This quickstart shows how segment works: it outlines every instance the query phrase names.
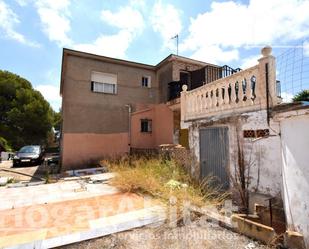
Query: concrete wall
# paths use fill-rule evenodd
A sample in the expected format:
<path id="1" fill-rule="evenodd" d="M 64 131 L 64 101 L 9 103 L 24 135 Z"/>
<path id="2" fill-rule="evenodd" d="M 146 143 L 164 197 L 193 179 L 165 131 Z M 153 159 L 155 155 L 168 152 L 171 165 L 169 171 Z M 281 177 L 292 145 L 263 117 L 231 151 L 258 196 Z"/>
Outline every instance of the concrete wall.
<path id="1" fill-rule="evenodd" d="M 158 102 L 159 95 L 158 85 L 155 72 L 151 70 L 129 67 L 124 65 L 114 64 L 96 60 L 69 55 L 67 58 L 67 64 L 63 87 L 63 116 L 64 120 L 63 127 L 63 132 L 74 133 L 107 133 L 128 132 L 128 108 L 124 106 L 129 103 L 135 108 L 135 103 L 142 103 L 153 104 Z M 96 93 L 91 91 L 91 72 L 93 71 L 109 73 L 117 75 L 117 94 L 112 94 Z M 151 88 L 142 87 L 141 82 L 143 74 L 151 76 Z"/>
<path id="2" fill-rule="evenodd" d="M 309 129 L 309 112 L 307 109 L 307 112 L 302 114 L 295 111 L 287 113 L 283 116 L 280 122 L 281 127 L 282 147 L 282 151 L 283 167 L 282 165 L 283 195 L 284 203 L 287 221 L 289 229 L 302 233 L 304 235 L 306 246 L 309 247 Z"/>
<path id="3" fill-rule="evenodd" d="M 197 121 L 189 123 L 189 146 L 199 162 L 200 152 L 199 129 L 206 127 L 219 127 L 221 126 L 228 127 L 229 139 L 229 165 L 230 175 L 234 177 L 235 169 L 238 165 L 238 140 L 242 146 L 246 165 L 250 168 L 250 191 L 275 196 L 279 195 L 281 190 L 281 166 L 280 145 L 279 128 L 278 123 L 270 122 L 270 129 L 267 124 L 266 111 L 260 111 L 256 112 L 251 112 L 236 116 L 228 117 L 220 117 L 218 116 L 214 119 L 206 119 L 201 121 Z M 271 136 L 267 138 L 257 139 L 243 138 L 243 130 L 249 130 L 266 129 L 269 128 Z M 197 177 L 199 177 L 200 169 L 198 164 L 198 168 L 192 169 L 192 174 Z"/>
<path id="4" fill-rule="evenodd" d="M 132 114 L 131 125 L 131 146 L 134 148 L 157 148 L 161 144 L 169 144 L 173 143 L 173 112 L 164 104 L 157 105 L 153 105 L 146 109 L 137 112 Z M 141 127 L 140 120 L 143 119 L 152 119 L 152 133 L 145 133 L 140 131 Z"/>
<path id="5" fill-rule="evenodd" d="M 107 134 L 75 133 L 64 133 L 62 140 L 62 146 L 64 149 L 62 156 L 62 170 L 66 170 L 72 167 L 77 168 L 86 168 L 89 164 L 97 161 L 106 157 L 111 157 L 121 155 L 128 152 L 128 133 Z"/>
<path id="6" fill-rule="evenodd" d="M 168 94 L 168 83 L 174 80 L 179 80 L 179 72 L 182 70 L 194 70 L 203 66 L 202 62 L 193 61 L 189 59 L 171 56 L 164 61 L 158 67 L 104 57 L 97 56 L 78 52 L 66 52 L 64 55 L 62 70 L 62 83 L 61 87 L 62 97 L 62 112 L 63 116 L 61 150 L 62 164 L 62 170 L 70 168 L 85 166 L 83 161 L 91 161 L 99 158 L 103 155 L 122 153 L 127 151 L 128 143 L 128 139 L 123 139 L 124 135 L 128 136 L 129 126 L 129 116 L 127 104 L 131 104 L 133 112 L 144 108 L 142 106 L 157 104 L 167 101 Z M 173 125 L 173 119 L 166 107 L 160 106 L 153 109 L 154 130 L 152 134 L 145 134 L 133 133 L 138 135 L 134 141 L 136 146 L 156 146 L 162 143 L 172 143 L 170 130 Z M 93 71 L 113 74 L 117 74 L 117 95 L 91 92 L 91 74 Z M 151 88 L 141 86 L 142 76 L 151 76 Z M 80 146 L 82 138 L 90 140 L 83 143 L 89 146 Z M 108 148 L 110 143 L 112 143 L 112 149 Z M 161 120 L 160 115 L 166 118 Z"/>
<path id="7" fill-rule="evenodd" d="M 101 61 L 68 54 L 66 58 L 65 72 L 63 76 L 62 97 L 63 95 L 62 109 L 63 113 L 62 136 L 62 170 L 70 168 L 86 166 L 84 161 L 91 161 L 106 155 L 120 154 L 128 151 L 128 143 L 129 117 L 127 104 L 131 104 L 134 111 L 136 103 L 153 104 L 159 102 L 159 91 L 155 71 L 153 70 Z M 96 93 L 91 91 L 91 71 L 117 74 L 117 94 L 112 94 Z M 144 75 L 151 76 L 151 88 L 146 88 L 141 86 L 141 80 Z"/>
<path id="8" fill-rule="evenodd" d="M 267 115 L 266 111 L 262 111 L 247 113 L 242 115 L 244 121 L 241 126 L 241 130 L 248 130 L 269 129 L 270 136 L 265 138 L 243 138 L 243 145 L 245 158 L 250 167 L 250 174 L 251 178 L 250 191 L 260 193 L 272 196 L 281 196 L 281 169 L 282 161 L 280 153 L 280 132 L 279 123 L 272 120 L 270 120 L 270 125 L 267 124 Z M 241 132 L 240 137 L 243 137 L 243 132 Z"/>

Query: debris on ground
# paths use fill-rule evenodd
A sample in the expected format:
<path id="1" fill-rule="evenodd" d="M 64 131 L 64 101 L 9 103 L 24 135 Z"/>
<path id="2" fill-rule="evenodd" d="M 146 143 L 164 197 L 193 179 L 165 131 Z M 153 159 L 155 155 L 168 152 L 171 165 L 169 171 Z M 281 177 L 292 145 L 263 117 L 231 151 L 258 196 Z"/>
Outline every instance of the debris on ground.
<path id="1" fill-rule="evenodd" d="M 201 226 L 194 222 L 193 224 L 184 226 L 171 228 L 172 227 L 164 227 L 154 228 L 148 227 L 140 228 L 107 236 L 100 238 L 66 246 L 60 247 L 64 249 L 94 249 L 98 248 L 107 249 L 174 249 L 178 248 L 189 249 L 205 248 L 206 249 L 267 249 L 268 247 L 247 237 L 210 223 L 205 226 Z"/>

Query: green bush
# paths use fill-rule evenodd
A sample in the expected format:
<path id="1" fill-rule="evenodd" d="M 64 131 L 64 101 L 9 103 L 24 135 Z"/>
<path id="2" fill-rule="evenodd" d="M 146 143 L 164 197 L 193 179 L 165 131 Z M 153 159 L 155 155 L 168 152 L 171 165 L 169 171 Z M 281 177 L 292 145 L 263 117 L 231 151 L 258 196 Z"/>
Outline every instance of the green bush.
<path id="1" fill-rule="evenodd" d="M 301 101 L 309 101 L 309 90 L 304 90 L 300 92 L 294 96 L 293 100 L 294 102 Z"/>
<path id="2" fill-rule="evenodd" d="M 0 147 L 1 145 L 4 149 L 4 150 L 9 152 L 12 151 L 12 150 L 6 139 L 5 139 L 2 137 L 0 137 Z"/>

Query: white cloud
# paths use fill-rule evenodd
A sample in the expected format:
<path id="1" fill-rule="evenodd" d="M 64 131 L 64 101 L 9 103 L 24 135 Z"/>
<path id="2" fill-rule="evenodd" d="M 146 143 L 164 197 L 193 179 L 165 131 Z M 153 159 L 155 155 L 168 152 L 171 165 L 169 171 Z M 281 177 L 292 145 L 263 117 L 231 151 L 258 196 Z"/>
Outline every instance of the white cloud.
<path id="1" fill-rule="evenodd" d="M 150 16 L 151 24 L 152 26 L 154 31 L 160 33 L 163 39 L 164 45 L 164 47 L 166 47 L 171 49 L 175 48 L 175 43 L 171 38 L 177 34 L 180 34 L 182 27 L 181 18 L 181 14 L 180 10 L 176 9 L 172 4 L 164 4 L 159 0 L 160 1 L 156 2 L 153 8 L 151 18 Z"/>
<path id="2" fill-rule="evenodd" d="M 286 92 L 282 92 L 281 95 L 283 103 L 284 102 L 292 102 L 292 100 L 294 96 L 295 95 Z"/>
<path id="3" fill-rule="evenodd" d="M 39 85 L 35 87 L 35 89 L 41 92 L 41 93 L 44 97 L 51 105 L 55 111 L 58 111 L 61 106 L 61 99 L 59 91 L 59 87 L 49 84 L 45 84 L 47 85 Z"/>
<path id="4" fill-rule="evenodd" d="M 103 34 L 99 35 L 95 41 L 90 43 L 78 44 L 74 44 L 74 49 L 97 54 L 114 57 L 121 58 L 126 58 L 126 52 L 134 38 L 142 32 L 144 28 L 144 20 L 143 16 L 140 11 L 139 11 L 129 4 L 128 6 L 122 7 L 116 12 L 112 12 L 109 10 L 103 10 L 101 13 L 101 19 L 106 23 L 111 26 L 118 28 L 120 30 L 115 34 L 109 35 Z"/>
<path id="5" fill-rule="evenodd" d="M 43 30 L 50 40 L 57 42 L 59 46 L 66 46 L 71 44 L 72 42 L 68 35 L 68 33 L 71 29 L 69 8 L 70 4 L 70 0 L 36 0 L 35 5 L 40 18 L 42 24 Z"/>
<path id="6" fill-rule="evenodd" d="M 242 60 L 242 64 L 240 66 L 241 69 L 245 69 L 256 65 L 258 64 L 258 59 L 259 59 L 263 56 L 259 55 L 254 55 L 249 57 L 248 57 Z"/>
<path id="7" fill-rule="evenodd" d="M 223 63 L 229 61 L 236 60 L 239 58 L 239 54 L 237 49 L 234 49 L 226 51 L 222 50 L 220 47 L 216 46 L 205 46 L 197 49 L 191 56 L 191 58 L 198 60 L 205 61 L 209 63 L 217 64 L 222 62 Z"/>
<path id="8" fill-rule="evenodd" d="M 289 41 L 298 39 L 309 35 L 309 17 L 308 13 L 309 5 L 309 1 L 285 0 L 287 1 L 275 0 L 251 0 L 248 5 L 237 2 L 230 1 L 220 2 L 212 2 L 210 11 L 200 14 L 195 18 L 191 18 L 191 23 L 189 27 L 189 34 L 180 47 L 182 51 L 197 51 L 205 47 L 218 47 L 222 49 L 236 49 L 247 46 L 262 46 L 266 44 L 274 45 L 283 44 Z"/>
<path id="9" fill-rule="evenodd" d="M 101 19 L 105 22 L 110 25 L 129 32 L 133 34 L 132 35 L 142 31 L 144 27 L 144 20 L 142 15 L 139 11 L 135 9 L 130 6 L 128 6 L 120 8 L 118 12 L 114 13 L 109 10 L 103 10 L 101 13 Z"/>
<path id="10" fill-rule="evenodd" d="M 126 56 L 126 52 L 133 38 L 131 33 L 125 30 L 123 30 L 114 35 L 101 35 L 92 43 L 78 44 L 74 45 L 74 49 L 80 50 L 86 52 L 108 56 L 119 58 L 125 58 Z"/>
<path id="11" fill-rule="evenodd" d="M 17 15 L 4 1 L 0 0 L 0 27 L 3 31 L 4 36 L 10 39 L 12 39 L 21 43 L 27 45 L 34 47 L 39 47 L 38 43 L 27 40 L 23 35 L 15 30 L 15 26 L 19 24 L 21 22 L 20 21 Z"/>
<path id="12" fill-rule="evenodd" d="M 29 1 L 25 0 L 15 0 L 19 5 L 23 7 L 27 5 Z"/>

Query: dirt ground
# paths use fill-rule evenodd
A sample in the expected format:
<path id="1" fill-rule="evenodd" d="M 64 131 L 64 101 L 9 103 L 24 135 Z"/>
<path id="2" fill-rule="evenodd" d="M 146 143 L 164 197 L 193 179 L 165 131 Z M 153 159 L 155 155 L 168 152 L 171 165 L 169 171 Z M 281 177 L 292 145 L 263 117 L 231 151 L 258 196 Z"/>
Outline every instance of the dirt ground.
<path id="1" fill-rule="evenodd" d="M 263 249 L 270 248 L 246 237 L 216 225 L 212 225 L 210 224 L 201 226 L 196 224 L 173 228 L 164 227 L 156 228 L 152 228 L 146 227 L 119 233 L 104 237 L 61 247 L 64 249 L 98 249 L 96 248 L 105 249 L 157 249 L 161 248 L 168 249 L 197 249 L 201 248 L 210 249 Z"/>
<path id="2" fill-rule="evenodd" d="M 0 176 L 10 177 L 14 178 L 15 181 L 38 181 L 40 177 L 41 178 L 44 178 L 45 176 L 44 172 L 43 167 L 42 165 L 35 165 L 12 168 L 12 161 L 4 161 L 0 163 Z M 4 171 L 2 169 L 6 170 L 10 170 L 13 172 Z M 14 173 L 15 172 L 19 172 L 24 174 L 22 174 Z"/>

